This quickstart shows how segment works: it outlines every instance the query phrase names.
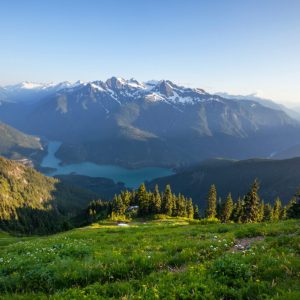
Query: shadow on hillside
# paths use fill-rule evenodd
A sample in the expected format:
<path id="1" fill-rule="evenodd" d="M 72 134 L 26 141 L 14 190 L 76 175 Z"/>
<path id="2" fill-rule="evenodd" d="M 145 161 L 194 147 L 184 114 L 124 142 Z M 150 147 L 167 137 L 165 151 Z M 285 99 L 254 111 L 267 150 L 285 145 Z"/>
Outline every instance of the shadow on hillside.
<path id="1" fill-rule="evenodd" d="M 54 233 L 68 228 L 67 224 L 63 216 L 53 209 L 48 209 L 44 210 L 40 209 L 36 209 L 28 207 L 21 207 L 15 209 L 15 214 L 18 218 L 5 219 L 0 221 L 0 227 L 4 230 L 15 234 L 38 235 L 42 235 Z"/>

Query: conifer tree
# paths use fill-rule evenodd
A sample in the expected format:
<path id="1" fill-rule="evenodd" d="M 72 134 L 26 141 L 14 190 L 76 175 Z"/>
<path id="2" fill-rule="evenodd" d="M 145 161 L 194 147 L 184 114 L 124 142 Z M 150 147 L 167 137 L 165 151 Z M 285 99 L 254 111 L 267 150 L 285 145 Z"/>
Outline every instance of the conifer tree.
<path id="1" fill-rule="evenodd" d="M 159 185 L 155 185 L 154 194 L 153 192 L 154 202 L 154 212 L 158 214 L 159 213 L 161 213 L 161 197 L 158 186 Z"/>
<path id="2" fill-rule="evenodd" d="M 178 216 L 182 217 L 186 217 L 187 215 L 186 209 L 185 200 L 183 195 L 179 194 L 177 198 L 177 208 Z"/>
<path id="3" fill-rule="evenodd" d="M 294 205 L 298 204 L 297 203 L 296 197 L 293 197 L 286 206 L 287 212 L 287 217 L 290 218 L 294 218 Z"/>
<path id="4" fill-rule="evenodd" d="M 178 199 L 177 201 L 177 196 L 174 194 L 173 193 L 172 200 L 172 216 L 178 216 L 178 212 L 177 203 Z"/>
<path id="5" fill-rule="evenodd" d="M 299 201 L 300 195 L 300 189 L 291 200 L 288 204 L 287 207 L 287 214 L 288 218 L 300 218 L 300 199 Z"/>
<path id="6" fill-rule="evenodd" d="M 137 194 L 139 210 L 139 214 L 142 216 L 146 215 L 149 211 L 149 199 L 148 194 L 146 190 L 145 183 L 141 184 L 138 190 Z"/>
<path id="7" fill-rule="evenodd" d="M 194 219 L 200 219 L 200 216 L 199 209 L 198 205 L 195 205 L 194 208 Z"/>
<path id="8" fill-rule="evenodd" d="M 121 194 L 122 199 L 123 203 L 126 207 L 127 209 L 130 205 L 130 201 L 131 199 L 130 192 L 126 190 L 127 191 L 122 191 Z"/>
<path id="9" fill-rule="evenodd" d="M 191 219 L 193 219 L 194 215 L 194 208 L 193 206 L 192 199 L 188 199 L 186 202 L 187 217 Z"/>
<path id="10" fill-rule="evenodd" d="M 112 207 L 112 211 L 114 215 L 118 217 L 121 216 L 121 217 L 125 215 L 126 210 L 126 206 L 124 204 L 120 195 L 115 195 L 113 200 Z"/>
<path id="11" fill-rule="evenodd" d="M 213 183 L 210 188 L 207 199 L 208 205 L 207 203 L 206 217 L 209 218 L 215 218 L 216 216 L 217 197 L 217 193 L 215 185 Z"/>
<path id="12" fill-rule="evenodd" d="M 227 197 L 226 201 L 223 207 L 221 217 L 222 222 L 227 223 L 231 218 L 233 210 L 233 201 L 231 195 L 231 193 L 229 193 Z"/>
<path id="13" fill-rule="evenodd" d="M 88 221 L 90 222 L 94 222 L 95 220 L 96 212 L 97 211 L 91 208 L 88 210 Z"/>
<path id="14" fill-rule="evenodd" d="M 272 217 L 272 206 L 268 203 L 264 205 L 264 214 L 263 221 L 271 221 Z"/>
<path id="15" fill-rule="evenodd" d="M 155 213 L 155 198 L 153 193 L 152 192 L 148 192 L 147 194 L 148 200 L 148 213 L 151 214 Z"/>
<path id="16" fill-rule="evenodd" d="M 224 206 L 225 202 L 224 204 L 221 198 L 222 197 L 219 197 L 217 201 L 216 210 L 216 217 L 219 219 L 221 219 L 222 213 Z"/>
<path id="17" fill-rule="evenodd" d="M 259 215 L 258 222 L 259 222 L 263 221 L 264 217 L 264 210 L 265 204 L 264 206 L 264 201 L 262 201 L 259 206 Z"/>
<path id="18" fill-rule="evenodd" d="M 234 205 L 233 213 L 232 214 L 233 221 L 237 223 L 241 223 L 242 221 L 243 216 L 243 212 L 244 204 L 240 197 L 239 197 L 237 201 Z"/>
<path id="19" fill-rule="evenodd" d="M 166 185 L 165 191 L 163 195 L 163 213 L 168 215 L 171 216 L 173 211 L 173 199 L 170 185 Z"/>
<path id="20" fill-rule="evenodd" d="M 245 214 L 243 218 L 243 222 L 246 223 L 253 223 L 258 222 L 259 218 L 260 199 L 259 198 L 258 194 L 259 186 L 257 179 L 256 178 L 250 190 L 247 194 L 245 198 L 245 202 L 244 206 Z"/>
<path id="21" fill-rule="evenodd" d="M 130 204 L 131 206 L 135 206 L 138 205 L 138 201 L 137 192 L 136 190 L 132 190 L 130 194 Z"/>
<path id="22" fill-rule="evenodd" d="M 288 207 L 284 206 L 281 211 L 280 214 L 280 220 L 286 220 L 287 218 L 287 208 Z"/>
<path id="23" fill-rule="evenodd" d="M 279 220 L 280 218 L 280 214 L 282 206 L 281 201 L 279 198 L 276 198 L 272 212 L 272 221 L 276 221 L 275 222 Z"/>

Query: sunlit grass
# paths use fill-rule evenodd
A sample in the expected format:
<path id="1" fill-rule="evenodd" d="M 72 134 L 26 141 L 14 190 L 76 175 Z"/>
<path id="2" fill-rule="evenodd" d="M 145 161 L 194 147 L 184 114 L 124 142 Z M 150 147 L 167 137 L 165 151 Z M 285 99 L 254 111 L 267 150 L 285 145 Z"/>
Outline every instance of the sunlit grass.
<path id="1" fill-rule="evenodd" d="M 264 299 L 268 298 L 285 299 L 300 299 L 300 223 L 294 220 L 276 223 L 250 224 L 243 225 L 231 224 L 190 225 L 186 219 L 166 219 L 157 221 L 142 220 L 129 223 L 126 228 L 109 221 L 51 236 L 26 240 L 0 232 L 0 291 L 5 299 L 17 298 L 24 299 L 51 297 L 55 299 L 80 299 L 85 297 L 89 299 L 213 299 Z M 246 242 L 247 247 L 236 250 L 235 245 L 240 241 Z M 258 240 L 252 239 L 257 236 L 262 237 Z"/>

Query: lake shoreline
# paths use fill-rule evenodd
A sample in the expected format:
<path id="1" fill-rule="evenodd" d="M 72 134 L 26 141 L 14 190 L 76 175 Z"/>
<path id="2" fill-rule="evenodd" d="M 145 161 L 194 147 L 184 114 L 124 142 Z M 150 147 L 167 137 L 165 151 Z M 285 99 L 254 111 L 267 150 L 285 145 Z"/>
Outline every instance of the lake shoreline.
<path id="1" fill-rule="evenodd" d="M 64 163 L 55 155 L 62 143 L 58 141 L 48 141 L 47 146 L 47 153 L 41 162 L 40 169 L 45 175 L 53 177 L 60 175 L 81 175 L 96 178 L 106 178 L 111 179 L 115 182 L 122 182 L 126 187 L 136 188 L 143 182 L 149 181 L 161 177 L 169 176 L 175 174 L 174 169 L 158 167 L 129 168 L 125 168 L 119 165 L 111 164 L 98 164 L 91 162 L 84 162 L 69 164 Z"/>

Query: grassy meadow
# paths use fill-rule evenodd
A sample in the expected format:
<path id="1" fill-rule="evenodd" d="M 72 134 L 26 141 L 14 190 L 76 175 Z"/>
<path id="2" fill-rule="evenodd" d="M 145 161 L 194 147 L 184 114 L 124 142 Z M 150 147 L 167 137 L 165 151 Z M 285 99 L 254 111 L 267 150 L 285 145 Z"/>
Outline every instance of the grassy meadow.
<path id="1" fill-rule="evenodd" d="M 245 224 L 212 224 L 204 225 L 185 219 L 171 219 L 164 220 L 133 222 L 126 227 L 110 222 L 97 223 L 91 226 L 45 237 L 15 237 L 0 232 L 0 299 L 214 299 L 300 299 L 300 222 L 295 220 L 282 221 L 277 223 Z"/>

